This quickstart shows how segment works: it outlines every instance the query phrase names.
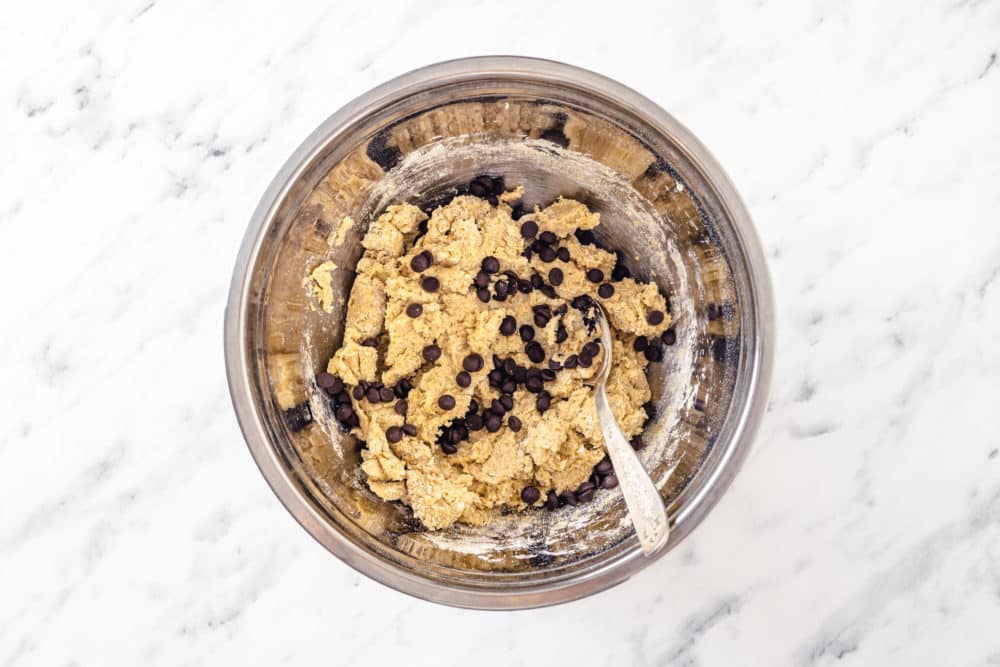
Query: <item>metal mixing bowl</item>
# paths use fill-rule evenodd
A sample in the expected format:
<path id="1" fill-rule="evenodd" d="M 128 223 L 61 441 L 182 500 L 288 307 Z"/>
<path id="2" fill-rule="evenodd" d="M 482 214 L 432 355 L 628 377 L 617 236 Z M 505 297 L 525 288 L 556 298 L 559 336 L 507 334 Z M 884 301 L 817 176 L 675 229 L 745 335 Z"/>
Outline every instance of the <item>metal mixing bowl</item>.
<path id="1" fill-rule="evenodd" d="M 666 501 L 674 529 L 663 555 L 685 538 L 713 507 L 739 468 L 765 410 L 773 357 L 773 298 L 764 258 L 746 209 L 724 172 L 700 142 L 667 113 L 634 91 L 594 73 L 550 61 L 507 57 L 482 57 L 441 63 L 404 75 L 365 94 L 334 114 L 306 139 L 278 173 L 254 213 L 236 263 L 225 320 L 226 363 L 233 403 L 252 455 L 279 499 L 314 538 L 358 571 L 401 591 L 446 604 L 479 608 L 523 608 L 563 602 L 606 589 L 648 565 L 631 530 L 619 490 L 601 492 L 591 503 L 563 509 L 506 514 L 482 527 L 458 525 L 443 531 L 425 531 L 405 506 L 376 498 L 364 485 L 356 439 L 341 433 L 312 377 L 322 369 L 343 335 L 344 311 L 366 226 L 391 202 L 408 201 L 427 206 L 482 172 L 504 176 L 508 185 L 524 185 L 526 205 L 545 204 L 561 194 L 578 198 L 601 213 L 600 241 L 621 251 L 635 275 L 654 280 L 669 298 L 677 339 L 662 363 L 650 365 L 649 376 L 657 412 L 643 435 L 647 445 L 640 455 Z M 326 259 L 335 262 L 333 313 L 323 312 L 303 284 L 310 269 Z M 339 245 L 331 242 L 344 215 L 357 221 Z"/>

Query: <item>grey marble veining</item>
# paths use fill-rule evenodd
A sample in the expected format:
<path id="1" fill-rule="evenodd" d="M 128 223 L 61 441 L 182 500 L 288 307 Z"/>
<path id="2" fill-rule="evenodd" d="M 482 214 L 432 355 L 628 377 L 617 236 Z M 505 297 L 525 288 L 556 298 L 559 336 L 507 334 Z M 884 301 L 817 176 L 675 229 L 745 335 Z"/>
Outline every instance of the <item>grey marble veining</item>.
<path id="1" fill-rule="evenodd" d="M 0 665 L 379 664 L 807 665 L 1000 665 L 1000 431 L 994 422 L 1000 389 L 1000 134 L 1000 5 L 995 2 L 871 3 L 453 3 L 431 12 L 429 3 L 269 3 L 118 0 L 84 3 L 8 0 L 0 9 L 0 288 L 4 303 L 0 346 Z M 453 610 L 407 598 L 359 576 L 313 543 L 273 498 L 245 449 L 228 401 L 222 356 L 222 311 L 235 254 L 251 211 L 276 169 L 305 135 L 344 102 L 391 76 L 434 61 L 486 52 L 552 57 L 599 71 L 643 92 L 680 118 L 714 151 L 746 198 L 769 254 L 778 300 L 778 357 L 771 406 L 756 448 L 733 487 L 707 521 L 678 550 L 630 581 L 594 598 L 552 609 L 502 614 Z"/>

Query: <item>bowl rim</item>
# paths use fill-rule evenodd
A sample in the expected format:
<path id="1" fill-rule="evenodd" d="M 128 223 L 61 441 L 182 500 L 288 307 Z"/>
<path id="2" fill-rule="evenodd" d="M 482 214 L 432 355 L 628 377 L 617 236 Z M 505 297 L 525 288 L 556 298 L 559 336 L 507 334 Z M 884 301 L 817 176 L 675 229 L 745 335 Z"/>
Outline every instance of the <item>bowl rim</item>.
<path id="1" fill-rule="evenodd" d="M 458 607 L 491 610 L 533 608 L 557 604 L 588 596 L 623 582 L 661 557 L 694 529 L 718 502 L 742 465 L 766 411 L 773 365 L 776 326 L 772 285 L 762 246 L 745 204 L 717 160 L 689 130 L 661 107 L 627 86 L 589 70 L 551 60 L 516 56 L 480 56 L 445 61 L 418 68 L 388 81 L 355 98 L 324 120 L 292 153 L 269 184 L 252 214 L 235 263 L 224 318 L 224 343 L 227 380 L 237 420 L 251 454 L 272 491 L 303 528 L 325 548 L 359 572 L 394 589 L 422 599 Z M 643 557 L 637 543 L 621 557 L 587 572 L 585 577 L 543 582 L 505 591 L 447 585 L 427 579 L 376 557 L 330 526 L 304 494 L 268 437 L 268 430 L 252 398 L 252 371 L 248 356 L 246 323 L 253 273 L 264 238 L 280 206 L 302 174 L 325 147 L 356 120 L 388 104 L 435 85 L 459 82 L 474 76 L 512 77 L 544 83 L 571 83 L 579 89 L 611 99 L 668 138 L 684 154 L 714 192 L 746 260 L 749 286 L 756 304 L 757 334 L 747 367 L 747 400 L 731 408 L 734 424 L 729 445 L 680 513 L 670 519 L 675 526 L 668 546 L 651 559 Z"/>

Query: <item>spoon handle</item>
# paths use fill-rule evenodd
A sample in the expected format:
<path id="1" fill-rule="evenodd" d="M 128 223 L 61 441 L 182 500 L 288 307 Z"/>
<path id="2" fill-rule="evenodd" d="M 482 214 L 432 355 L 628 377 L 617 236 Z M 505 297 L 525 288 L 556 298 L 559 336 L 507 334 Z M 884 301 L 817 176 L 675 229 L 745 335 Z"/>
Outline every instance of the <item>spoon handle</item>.
<path id="1" fill-rule="evenodd" d="M 603 383 L 596 388 L 596 406 L 604 440 L 638 538 L 645 555 L 650 556 L 665 545 L 669 536 L 669 523 L 664 504 L 656 487 L 618 426 L 610 408 Z"/>

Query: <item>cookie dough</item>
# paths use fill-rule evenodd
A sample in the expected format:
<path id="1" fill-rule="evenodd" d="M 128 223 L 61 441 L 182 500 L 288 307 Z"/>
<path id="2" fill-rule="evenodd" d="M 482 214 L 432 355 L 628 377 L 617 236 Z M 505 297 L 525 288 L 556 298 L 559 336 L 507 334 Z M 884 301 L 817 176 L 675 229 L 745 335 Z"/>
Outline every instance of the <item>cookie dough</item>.
<path id="1" fill-rule="evenodd" d="M 328 364 L 328 372 L 343 383 L 352 403 L 339 409 L 357 437 L 366 442 L 361 465 L 371 490 L 383 499 L 404 502 L 428 529 L 443 529 L 457 521 L 480 526 L 502 508 L 520 511 L 584 484 L 605 454 L 590 387 L 604 354 L 584 319 L 588 297 L 603 305 L 613 330 L 613 365 L 606 388 L 611 406 L 621 428 L 629 438 L 641 432 L 647 416 L 642 405 L 651 397 L 645 374 L 649 356 L 642 349 L 656 345 L 670 323 L 665 300 L 654 285 L 623 277 L 614 254 L 596 246 L 589 231 L 600 224 L 599 216 L 577 201 L 565 198 L 513 220 L 518 190 L 490 200 L 461 195 L 428 216 L 414 205 L 391 205 L 372 225 L 362 240 L 364 251 L 349 300 L 343 342 Z"/>

